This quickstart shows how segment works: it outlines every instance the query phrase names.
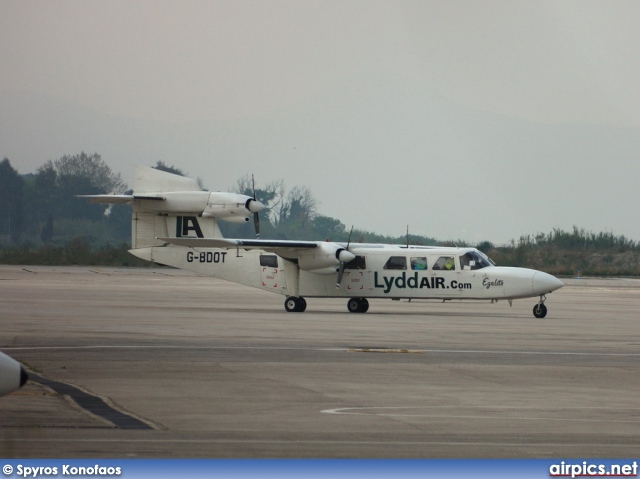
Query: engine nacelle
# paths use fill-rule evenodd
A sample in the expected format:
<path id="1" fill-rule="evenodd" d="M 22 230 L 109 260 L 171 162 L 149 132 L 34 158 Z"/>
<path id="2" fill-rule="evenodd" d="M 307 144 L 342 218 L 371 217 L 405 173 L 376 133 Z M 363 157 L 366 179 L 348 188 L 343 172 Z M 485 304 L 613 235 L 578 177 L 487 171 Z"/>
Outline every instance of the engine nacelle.
<path id="1" fill-rule="evenodd" d="M 204 217 L 214 217 L 232 221 L 228 218 L 237 217 L 246 217 L 265 208 L 262 203 L 248 196 L 233 193 L 213 192 L 209 196 L 207 204 L 202 214 Z"/>
<path id="2" fill-rule="evenodd" d="M 335 274 L 341 262 L 348 262 L 355 259 L 355 255 L 344 248 L 334 243 L 325 242 L 320 244 L 317 248 L 301 252 L 298 257 L 298 264 L 301 269 L 318 274 Z"/>
<path id="3" fill-rule="evenodd" d="M 178 214 L 187 214 L 199 216 L 220 218 L 229 221 L 242 223 L 248 221 L 248 216 L 265 208 L 262 203 L 248 196 L 230 193 L 199 191 L 184 191 L 182 192 L 168 192 L 152 194 L 145 194 L 146 197 L 158 196 L 159 200 L 145 199 L 138 199 L 139 207 L 145 211 L 152 212 Z"/>
<path id="4" fill-rule="evenodd" d="M 158 200 L 144 199 L 137 200 L 140 208 L 145 211 L 152 212 L 181 214 L 187 214 L 198 215 L 202 213 L 207 204 L 209 192 L 201 191 L 185 191 L 183 192 L 167 192 L 152 194 L 146 194 L 145 197 L 158 197 Z"/>
<path id="5" fill-rule="evenodd" d="M 227 222 L 233 223 L 240 224 L 246 223 L 250 221 L 250 218 L 247 216 L 228 216 L 226 217 L 219 217 L 219 219 L 224 221 Z"/>

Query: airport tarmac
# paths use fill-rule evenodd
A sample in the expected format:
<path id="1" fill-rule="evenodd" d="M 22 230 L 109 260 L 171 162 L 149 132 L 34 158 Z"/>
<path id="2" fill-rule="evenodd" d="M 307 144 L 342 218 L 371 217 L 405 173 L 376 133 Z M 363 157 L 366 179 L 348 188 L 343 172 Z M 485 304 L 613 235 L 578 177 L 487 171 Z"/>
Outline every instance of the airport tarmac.
<path id="1" fill-rule="evenodd" d="M 15 458 L 499 458 L 637 457 L 640 450 L 640 279 L 562 279 L 567 286 L 547 296 L 548 318 L 536 320 L 531 313 L 537 298 L 507 302 L 402 302 L 372 300 L 368 314 L 347 313 L 346 300 L 309 298 L 306 313 L 286 313 L 283 297 L 174 269 L 138 269 L 87 267 L 0 266 L 0 350 L 22 362 L 33 374 L 26 387 L 0 399 L 0 457 Z"/>

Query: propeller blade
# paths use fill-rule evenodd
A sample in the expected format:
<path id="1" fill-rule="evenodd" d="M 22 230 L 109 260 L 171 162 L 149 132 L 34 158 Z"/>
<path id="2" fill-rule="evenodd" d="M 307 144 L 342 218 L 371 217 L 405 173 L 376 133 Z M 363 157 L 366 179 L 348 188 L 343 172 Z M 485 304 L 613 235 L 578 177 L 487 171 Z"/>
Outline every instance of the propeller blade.
<path id="1" fill-rule="evenodd" d="M 254 226 L 256 234 L 256 238 L 259 239 L 260 237 L 259 217 L 258 211 L 257 213 L 256 211 L 253 215 Z"/>
<path id="2" fill-rule="evenodd" d="M 341 262 L 337 277 L 336 288 L 339 288 L 341 284 L 342 279 L 344 272 L 345 267 L 345 263 L 343 262 Z"/>
<path id="3" fill-rule="evenodd" d="M 346 262 L 352 261 L 356 257 L 352 253 L 348 251 L 349 249 L 352 234 L 353 230 L 353 225 L 349 234 L 347 245 L 345 249 L 337 252 L 337 258 L 341 261 L 337 277 L 336 288 L 340 287 L 344 272 Z"/>
<path id="4" fill-rule="evenodd" d="M 256 196 L 255 181 L 253 173 L 252 176 L 252 182 L 253 202 L 255 202 L 255 207 L 260 208 L 256 211 L 254 211 L 253 217 L 254 227 L 257 239 L 261 238 L 260 237 L 259 217 L 258 212 L 265 207 L 263 204 L 257 200 Z M 262 206 L 262 208 L 258 207 Z"/>

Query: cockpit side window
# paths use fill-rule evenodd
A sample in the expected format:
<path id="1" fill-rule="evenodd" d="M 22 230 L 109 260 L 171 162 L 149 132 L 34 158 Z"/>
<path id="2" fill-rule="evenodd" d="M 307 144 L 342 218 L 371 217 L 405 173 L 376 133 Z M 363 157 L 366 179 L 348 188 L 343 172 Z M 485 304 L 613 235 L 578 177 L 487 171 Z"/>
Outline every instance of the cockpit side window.
<path id="1" fill-rule="evenodd" d="M 489 261 L 483 256 L 474 251 L 470 251 L 459 257 L 462 269 L 466 269 L 477 270 L 491 265 Z"/>
<path id="2" fill-rule="evenodd" d="M 453 256 L 441 256 L 432 267 L 433 270 L 440 270 L 451 271 L 455 270 L 455 262 Z"/>
<path id="3" fill-rule="evenodd" d="M 411 257 L 410 262 L 412 271 L 413 270 L 426 270 L 427 268 L 427 258 L 425 257 Z"/>
<path id="4" fill-rule="evenodd" d="M 459 257 L 460 265 L 463 270 L 466 269 L 472 269 L 475 265 L 475 259 L 472 254 L 468 252 L 463 255 Z"/>
<path id="5" fill-rule="evenodd" d="M 385 264 L 383 269 L 394 270 L 407 270 L 406 257 L 402 256 L 391 256 Z"/>

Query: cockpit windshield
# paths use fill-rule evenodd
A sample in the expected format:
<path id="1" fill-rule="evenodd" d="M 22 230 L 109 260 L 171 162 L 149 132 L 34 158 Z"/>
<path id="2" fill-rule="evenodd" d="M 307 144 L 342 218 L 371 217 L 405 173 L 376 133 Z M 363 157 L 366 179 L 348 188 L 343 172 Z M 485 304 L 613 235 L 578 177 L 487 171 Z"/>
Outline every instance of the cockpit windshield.
<path id="1" fill-rule="evenodd" d="M 492 262 L 483 254 L 478 251 L 470 251 L 459 257 L 461 268 L 464 269 L 478 270 L 490 266 L 492 266 Z"/>

